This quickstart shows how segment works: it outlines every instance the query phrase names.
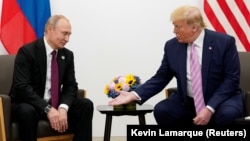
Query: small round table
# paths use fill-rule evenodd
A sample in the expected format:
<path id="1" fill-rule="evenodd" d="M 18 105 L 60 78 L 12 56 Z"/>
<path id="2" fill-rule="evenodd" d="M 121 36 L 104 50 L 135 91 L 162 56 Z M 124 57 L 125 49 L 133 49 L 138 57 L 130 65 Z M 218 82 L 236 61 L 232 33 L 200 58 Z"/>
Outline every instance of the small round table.
<path id="1" fill-rule="evenodd" d="M 120 116 L 127 115 L 134 116 L 138 116 L 139 120 L 139 124 L 141 125 L 145 125 L 146 124 L 145 119 L 145 114 L 147 113 L 151 113 L 153 110 L 153 106 L 149 104 L 145 104 L 139 105 L 137 103 L 135 108 L 117 108 L 117 109 L 112 106 L 104 105 L 98 105 L 97 108 L 98 111 L 103 114 L 106 114 L 106 119 L 104 135 L 104 141 L 110 141 L 111 128 L 112 120 L 112 116 Z"/>

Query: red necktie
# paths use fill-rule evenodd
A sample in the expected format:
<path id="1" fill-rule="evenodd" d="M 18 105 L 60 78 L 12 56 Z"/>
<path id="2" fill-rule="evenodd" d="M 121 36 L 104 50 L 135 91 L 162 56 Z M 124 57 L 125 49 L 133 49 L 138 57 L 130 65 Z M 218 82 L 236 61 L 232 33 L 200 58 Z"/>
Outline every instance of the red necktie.
<path id="1" fill-rule="evenodd" d="M 59 82 L 58 71 L 58 67 L 56 55 L 56 53 L 58 52 L 54 51 L 50 54 L 52 54 L 51 67 L 51 103 L 53 107 L 57 108 L 58 104 L 58 94 L 59 86 L 58 88 Z"/>
<path id="2" fill-rule="evenodd" d="M 191 77 L 192 89 L 193 95 L 196 111 L 196 113 L 199 113 L 205 106 L 203 95 L 202 86 L 201 66 L 199 62 L 199 59 L 196 48 L 195 49 L 195 44 L 193 44 L 191 45 L 190 62 L 190 69 Z"/>

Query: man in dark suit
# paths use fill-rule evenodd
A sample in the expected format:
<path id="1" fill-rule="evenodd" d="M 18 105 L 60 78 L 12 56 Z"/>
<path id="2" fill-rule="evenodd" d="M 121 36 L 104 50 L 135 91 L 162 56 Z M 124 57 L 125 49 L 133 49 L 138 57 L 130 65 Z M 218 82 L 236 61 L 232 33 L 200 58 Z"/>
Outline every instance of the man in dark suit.
<path id="1" fill-rule="evenodd" d="M 116 105 L 128 103 L 133 101 L 137 101 L 141 104 L 164 89 L 169 82 L 175 77 L 177 81 L 177 87 L 178 91 L 170 96 L 168 99 L 165 99 L 156 104 L 154 110 L 154 114 L 156 121 L 159 125 L 185 125 L 230 125 L 234 124 L 234 120 L 239 117 L 243 116 L 243 93 L 239 87 L 240 69 L 239 59 L 234 37 L 221 33 L 206 29 L 202 16 L 198 8 L 196 7 L 185 5 L 187 6 L 182 6 L 173 11 L 171 16 L 171 20 L 174 26 L 174 31 L 176 37 L 167 41 L 165 45 L 163 58 L 160 66 L 155 75 L 134 91 L 132 92 L 127 92 L 121 91 L 119 96 L 109 102 L 109 105 Z M 191 44 L 194 44 L 198 57 L 202 79 L 201 84 L 202 89 L 200 93 L 203 97 L 204 106 L 197 113 L 195 109 L 194 96 L 192 85 L 193 83 L 191 76 L 190 61 Z"/>
<path id="2" fill-rule="evenodd" d="M 69 40 L 71 33 L 71 25 L 68 19 L 62 15 L 55 15 L 50 17 L 45 26 L 45 34 L 43 38 L 34 41 L 21 47 L 16 55 L 13 78 L 13 83 L 10 94 L 12 102 L 12 120 L 18 122 L 19 128 L 19 134 L 22 141 L 36 141 L 38 121 L 41 119 L 48 119 L 53 129 L 58 132 L 62 133 L 72 126 L 75 133 L 73 141 L 92 141 L 92 129 L 93 107 L 92 101 L 86 98 L 77 98 L 78 85 L 75 76 L 73 52 L 64 47 Z M 59 82 L 57 89 L 59 93 L 58 99 L 59 103 L 54 108 L 51 104 L 51 67 L 52 51 L 56 51 L 57 55 Z"/>

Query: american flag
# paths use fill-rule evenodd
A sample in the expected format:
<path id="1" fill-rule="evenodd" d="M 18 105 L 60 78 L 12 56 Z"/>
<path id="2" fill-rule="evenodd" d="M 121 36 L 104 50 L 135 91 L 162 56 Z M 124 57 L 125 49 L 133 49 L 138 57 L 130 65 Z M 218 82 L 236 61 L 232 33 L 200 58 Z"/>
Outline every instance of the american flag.
<path id="1" fill-rule="evenodd" d="M 236 40 L 237 48 L 238 46 L 238 51 L 245 51 L 250 52 L 250 0 L 204 0 L 204 14 L 206 15 L 208 26 L 209 26 L 215 29 L 214 30 L 222 32 L 227 33 L 234 36 Z"/>

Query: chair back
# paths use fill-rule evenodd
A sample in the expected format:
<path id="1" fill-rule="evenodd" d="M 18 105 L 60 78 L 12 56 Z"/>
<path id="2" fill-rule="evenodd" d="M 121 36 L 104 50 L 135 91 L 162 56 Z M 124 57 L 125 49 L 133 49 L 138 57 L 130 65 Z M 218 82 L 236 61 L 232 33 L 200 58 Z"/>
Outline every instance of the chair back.
<path id="1" fill-rule="evenodd" d="M 0 55 L 0 66 L 1 64 L 0 71 L 0 94 L 4 94 L 8 95 L 11 87 L 12 81 L 13 76 L 14 66 L 15 55 Z"/>
<path id="2" fill-rule="evenodd" d="M 250 52 L 239 52 L 240 66 L 241 71 L 240 76 L 240 86 L 243 92 L 246 93 L 248 91 L 250 91 L 250 71 L 249 73 L 250 69 Z"/>
<path id="3" fill-rule="evenodd" d="M 244 98 L 245 108 L 245 116 L 250 116 L 250 72 L 249 74 L 250 66 L 250 52 L 239 52 L 240 66 L 241 71 L 240 76 L 240 87 L 245 95 L 244 97 L 245 99 Z"/>

